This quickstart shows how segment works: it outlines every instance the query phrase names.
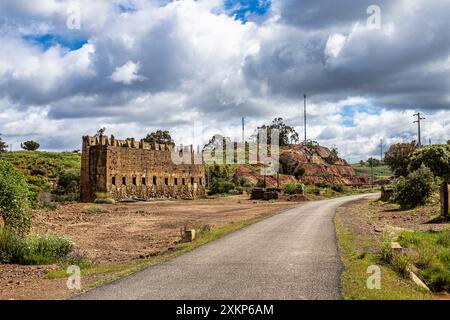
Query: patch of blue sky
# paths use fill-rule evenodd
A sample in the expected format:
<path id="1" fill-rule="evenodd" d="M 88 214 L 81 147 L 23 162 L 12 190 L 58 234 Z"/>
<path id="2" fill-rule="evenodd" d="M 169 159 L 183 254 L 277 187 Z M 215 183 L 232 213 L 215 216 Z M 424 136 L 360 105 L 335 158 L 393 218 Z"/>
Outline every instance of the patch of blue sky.
<path id="1" fill-rule="evenodd" d="M 137 11 L 137 9 L 132 3 L 128 2 L 122 2 L 124 3 L 119 3 L 117 6 L 117 10 L 121 13 L 132 13 Z"/>
<path id="2" fill-rule="evenodd" d="M 70 51 L 78 50 L 85 44 L 89 41 L 83 38 L 66 38 L 58 35 L 52 34 L 40 34 L 38 35 L 26 35 L 21 37 L 26 41 L 34 45 L 40 46 L 43 50 L 47 50 L 52 47 L 58 45 L 62 47 L 66 48 Z"/>
<path id="3" fill-rule="evenodd" d="M 239 20 L 244 23 L 248 21 L 250 17 L 255 15 L 262 16 L 268 12 L 271 7 L 271 1 L 269 0 L 224 0 L 224 7 L 226 11 L 229 15 L 233 17 L 237 20 Z"/>
<path id="4" fill-rule="evenodd" d="M 343 125 L 347 127 L 355 127 L 354 121 L 354 117 L 356 113 L 364 113 L 372 115 L 376 115 L 381 113 L 380 109 L 367 104 L 363 104 L 361 105 L 344 105 L 340 113 L 343 117 L 344 118 Z"/>

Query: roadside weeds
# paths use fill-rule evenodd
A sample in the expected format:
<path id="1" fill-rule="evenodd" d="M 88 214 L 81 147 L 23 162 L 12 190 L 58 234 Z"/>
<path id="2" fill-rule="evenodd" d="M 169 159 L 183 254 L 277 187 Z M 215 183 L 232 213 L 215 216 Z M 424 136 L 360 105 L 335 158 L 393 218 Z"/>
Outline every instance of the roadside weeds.
<path id="1" fill-rule="evenodd" d="M 380 258 L 378 252 L 380 248 L 376 240 L 368 235 L 351 233 L 343 221 L 342 215 L 346 213 L 346 208 L 342 207 L 337 210 L 335 221 L 336 230 L 341 258 L 345 269 L 341 277 L 341 282 L 343 298 L 347 300 L 425 300 L 432 299 L 432 295 L 424 290 L 416 286 L 413 282 L 401 277 L 386 264 L 380 263 Z M 377 266 L 381 272 L 381 289 L 368 289 L 367 282 L 371 274 L 367 272 L 371 266 Z"/>

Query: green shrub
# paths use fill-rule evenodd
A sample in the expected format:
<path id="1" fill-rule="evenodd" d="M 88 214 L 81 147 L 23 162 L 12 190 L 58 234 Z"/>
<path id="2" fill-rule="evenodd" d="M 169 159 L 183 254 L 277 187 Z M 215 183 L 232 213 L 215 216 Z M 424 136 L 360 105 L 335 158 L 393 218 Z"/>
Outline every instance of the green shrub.
<path id="1" fill-rule="evenodd" d="M 385 232 L 382 236 L 380 243 L 381 243 L 379 253 L 381 261 L 387 263 L 391 263 L 391 262 L 393 258 L 393 253 L 391 245 L 392 239 L 392 238 L 389 234 Z"/>
<path id="2" fill-rule="evenodd" d="M 315 185 L 318 188 L 325 189 L 330 187 L 329 183 L 325 181 L 318 181 L 320 182 L 316 182 Z"/>
<path id="3" fill-rule="evenodd" d="M 61 261 L 63 259 L 70 253 L 73 247 L 73 243 L 66 238 L 50 234 L 40 234 L 25 236 L 19 235 L 10 228 L 0 228 L 0 263 L 13 263 L 30 265 L 45 264 L 49 264 Z"/>
<path id="4" fill-rule="evenodd" d="M 235 188 L 229 191 L 228 194 L 233 195 L 242 195 L 244 193 L 244 189 L 241 187 L 235 187 Z"/>
<path id="5" fill-rule="evenodd" d="M 290 182 L 286 184 L 283 189 L 284 193 L 292 195 L 299 194 L 303 194 L 305 189 L 305 187 L 303 184 L 292 182 Z"/>
<path id="6" fill-rule="evenodd" d="M 66 267 L 73 265 L 77 266 L 81 269 L 85 269 L 91 266 L 92 266 L 92 262 L 85 257 L 79 250 L 74 250 L 76 251 L 72 252 L 65 257 L 62 262 L 63 266 Z"/>
<path id="7" fill-rule="evenodd" d="M 408 271 L 409 261 L 408 256 L 405 254 L 396 254 L 392 256 L 391 262 L 390 262 L 393 269 L 398 273 L 405 278 L 409 276 L 409 269 Z"/>
<path id="8" fill-rule="evenodd" d="M 94 200 L 94 203 L 99 204 L 114 204 L 117 202 L 113 199 L 109 198 L 99 198 Z"/>
<path id="9" fill-rule="evenodd" d="M 73 243 L 69 240 L 63 237 L 51 234 L 38 234 L 25 237 L 23 241 L 25 245 L 21 259 L 18 262 L 22 264 L 49 264 L 57 262 L 67 256 L 73 248 Z"/>
<path id="10" fill-rule="evenodd" d="M 22 238 L 18 235 L 14 231 L 7 227 L 0 227 L 0 263 L 13 263 L 17 262 L 22 254 L 23 250 L 23 243 L 21 240 Z"/>
<path id="11" fill-rule="evenodd" d="M 96 214 L 108 212 L 108 210 L 98 207 L 85 207 L 82 212 L 86 214 Z"/>
<path id="12" fill-rule="evenodd" d="M 32 209 L 38 209 L 40 206 L 40 201 L 41 187 L 31 184 L 28 185 L 29 189 L 28 196 L 28 200 Z"/>
<path id="13" fill-rule="evenodd" d="M 410 173 L 406 178 L 402 177 L 398 178 L 394 185 L 394 193 L 393 197 L 394 201 L 400 205 L 402 209 L 410 209 L 425 204 L 432 192 L 435 184 L 434 176 L 430 169 L 424 166 L 419 169 Z"/>
<path id="14" fill-rule="evenodd" d="M 8 162 L 0 160 L 0 213 L 3 219 L 5 226 L 20 234 L 26 234 L 31 227 L 32 214 L 28 200 L 29 190 L 26 178 L 21 172 L 14 168 L 14 166 Z"/>
<path id="15" fill-rule="evenodd" d="M 211 195 L 216 194 L 226 194 L 228 193 L 235 188 L 235 186 L 232 182 L 224 180 L 219 178 L 220 179 L 214 179 L 212 183 L 209 192 L 207 193 Z"/>
<path id="16" fill-rule="evenodd" d="M 57 209 L 58 205 L 58 203 L 56 202 L 46 200 L 42 200 L 44 201 L 41 201 L 40 208 L 41 208 L 47 211 L 53 211 Z"/>
<path id="17" fill-rule="evenodd" d="M 66 171 L 61 173 L 58 180 L 58 187 L 60 192 L 64 194 L 74 193 L 78 193 L 79 191 L 80 175 L 80 171 L 76 170 L 69 170 L 71 171 Z"/>
<path id="18" fill-rule="evenodd" d="M 333 184 L 331 187 L 332 190 L 336 192 L 343 193 L 345 191 L 343 185 L 339 184 Z"/>
<path id="19" fill-rule="evenodd" d="M 450 291 L 450 230 L 437 231 L 439 232 L 432 231 L 424 232 L 418 231 L 410 232 L 406 231 L 401 233 L 398 238 L 401 245 L 407 248 L 407 252 L 410 257 L 411 262 L 419 269 L 419 275 L 430 288 L 433 292 Z"/>
<path id="20" fill-rule="evenodd" d="M 246 188 L 250 188 L 252 187 L 252 183 L 247 179 L 249 178 L 243 177 L 237 177 L 236 174 L 233 178 L 233 183 L 234 181 L 235 185 Z"/>

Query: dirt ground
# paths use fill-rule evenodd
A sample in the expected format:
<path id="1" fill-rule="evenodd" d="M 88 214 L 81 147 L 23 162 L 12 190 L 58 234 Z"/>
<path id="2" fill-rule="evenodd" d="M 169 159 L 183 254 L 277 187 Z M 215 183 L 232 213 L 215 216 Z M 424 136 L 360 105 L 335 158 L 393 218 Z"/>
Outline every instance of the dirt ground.
<path id="1" fill-rule="evenodd" d="M 196 228 L 207 226 L 214 228 L 234 222 L 241 222 L 283 211 L 292 206 L 293 202 L 283 201 L 252 201 L 244 196 L 188 201 L 159 201 L 106 205 L 76 203 L 60 206 L 54 211 L 35 211 L 33 215 L 33 232 L 49 232 L 68 237 L 75 242 L 75 251 L 97 264 L 117 263 L 154 256 L 174 246 L 180 239 L 180 229 L 185 227 Z M 39 266 L 0 265 L 0 299 L 55 299 L 67 297 L 71 294 L 66 287 L 66 279 L 47 279 L 46 274 L 50 271 L 59 269 L 59 265 Z"/>
<path id="2" fill-rule="evenodd" d="M 396 204 L 391 204 L 377 201 L 379 197 L 376 196 L 372 198 L 351 203 L 341 208 L 341 219 L 347 230 L 357 235 L 363 235 L 369 239 L 377 238 L 381 237 L 384 231 L 390 232 L 400 228 L 403 229 L 423 231 L 433 230 L 438 231 L 449 227 L 448 224 L 439 223 L 434 220 L 439 214 L 439 202 L 434 199 L 428 205 L 411 210 L 399 211 Z"/>

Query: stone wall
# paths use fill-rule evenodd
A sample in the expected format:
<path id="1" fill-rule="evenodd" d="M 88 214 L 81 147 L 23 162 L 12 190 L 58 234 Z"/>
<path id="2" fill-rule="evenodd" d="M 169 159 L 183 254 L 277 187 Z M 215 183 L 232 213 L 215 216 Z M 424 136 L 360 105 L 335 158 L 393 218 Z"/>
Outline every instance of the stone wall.
<path id="1" fill-rule="evenodd" d="M 173 164 L 171 156 L 172 146 L 156 144 L 151 145 L 143 141 L 127 140 L 117 140 L 112 137 L 83 137 L 81 185 L 81 200 L 86 202 L 93 201 L 96 197 L 96 193 L 104 193 L 109 197 L 117 200 L 121 200 L 133 198 L 145 200 L 153 198 L 176 198 L 191 199 L 205 196 L 204 182 L 205 168 L 203 164 Z M 194 151 L 191 147 L 184 151 L 194 156 Z"/>

